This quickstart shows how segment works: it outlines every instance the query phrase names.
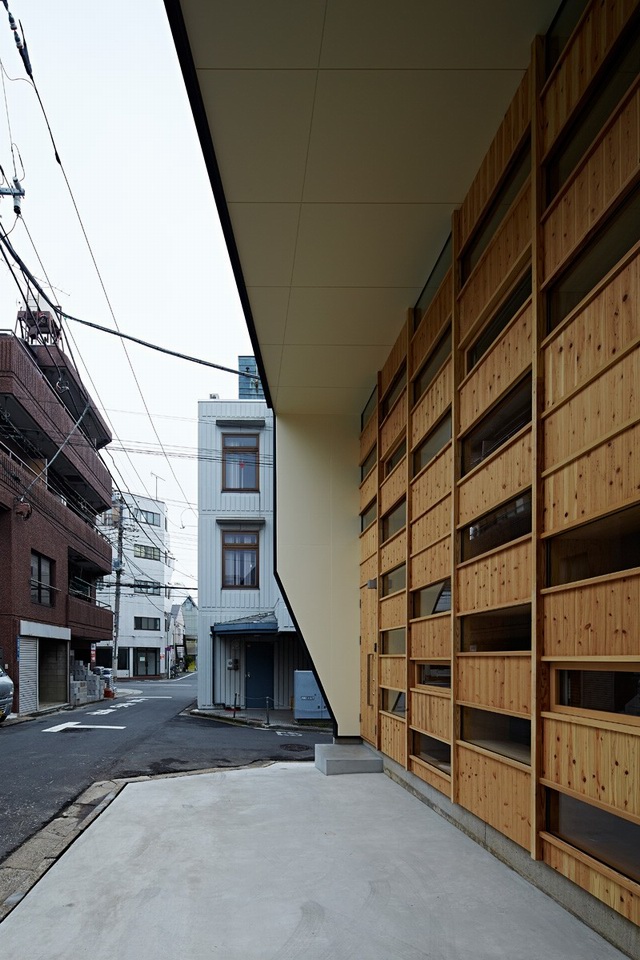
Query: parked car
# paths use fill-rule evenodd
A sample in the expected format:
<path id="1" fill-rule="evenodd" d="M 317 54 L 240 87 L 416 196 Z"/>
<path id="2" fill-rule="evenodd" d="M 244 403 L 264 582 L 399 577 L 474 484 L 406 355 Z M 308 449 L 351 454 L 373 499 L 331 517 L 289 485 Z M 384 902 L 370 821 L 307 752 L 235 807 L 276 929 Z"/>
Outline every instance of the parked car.
<path id="1" fill-rule="evenodd" d="M 7 716 L 11 713 L 13 700 L 14 689 L 14 685 L 12 681 L 0 665 L 0 723 L 4 721 Z"/>

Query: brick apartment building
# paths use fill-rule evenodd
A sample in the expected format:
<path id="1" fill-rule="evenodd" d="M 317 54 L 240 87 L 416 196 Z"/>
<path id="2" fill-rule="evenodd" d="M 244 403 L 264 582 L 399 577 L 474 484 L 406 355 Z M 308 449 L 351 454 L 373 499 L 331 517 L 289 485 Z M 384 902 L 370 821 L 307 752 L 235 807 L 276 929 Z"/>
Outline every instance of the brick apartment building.
<path id="1" fill-rule="evenodd" d="M 112 613 L 95 602 L 95 581 L 111 571 L 111 547 L 95 526 L 96 515 L 111 505 L 111 478 L 97 451 L 111 441 L 110 433 L 69 358 L 63 352 L 59 328 L 50 313 L 27 311 L 18 313 L 18 333 L 0 330 L 0 660 L 12 677 L 16 686 L 14 710 L 23 714 L 69 701 L 69 656 L 89 662 L 92 643 L 112 638 Z"/>

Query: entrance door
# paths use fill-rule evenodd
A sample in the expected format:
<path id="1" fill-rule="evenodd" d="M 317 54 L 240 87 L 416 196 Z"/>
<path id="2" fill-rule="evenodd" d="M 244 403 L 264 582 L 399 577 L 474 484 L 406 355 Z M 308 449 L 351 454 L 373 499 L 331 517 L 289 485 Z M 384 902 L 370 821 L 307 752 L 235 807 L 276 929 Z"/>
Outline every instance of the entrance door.
<path id="1" fill-rule="evenodd" d="M 245 704 L 247 709 L 258 708 L 265 708 L 268 696 L 270 708 L 274 706 L 273 698 L 274 688 L 274 653 L 273 642 L 251 642 L 245 643 Z"/>

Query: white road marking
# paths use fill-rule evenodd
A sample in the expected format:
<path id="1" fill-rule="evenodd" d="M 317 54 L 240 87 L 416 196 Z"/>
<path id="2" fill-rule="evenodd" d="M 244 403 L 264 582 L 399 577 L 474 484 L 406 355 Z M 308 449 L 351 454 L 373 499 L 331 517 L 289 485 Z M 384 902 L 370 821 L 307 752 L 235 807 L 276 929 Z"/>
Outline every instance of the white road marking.
<path id="1" fill-rule="evenodd" d="M 126 729 L 125 726 L 92 725 L 82 724 L 79 722 L 69 722 L 45 729 L 41 732 L 60 732 L 66 729 L 72 728 L 75 729 L 97 729 L 120 730 Z"/>
<path id="2" fill-rule="evenodd" d="M 291 737 L 302 737 L 302 734 L 297 732 L 281 731 L 275 731 L 278 736 Z"/>

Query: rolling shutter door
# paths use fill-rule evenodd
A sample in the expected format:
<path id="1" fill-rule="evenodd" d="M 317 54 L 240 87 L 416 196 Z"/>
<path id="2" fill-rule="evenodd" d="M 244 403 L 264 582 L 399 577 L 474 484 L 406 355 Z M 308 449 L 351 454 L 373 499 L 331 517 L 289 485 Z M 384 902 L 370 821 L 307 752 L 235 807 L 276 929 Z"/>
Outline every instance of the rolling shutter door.
<path id="1" fill-rule="evenodd" d="M 36 711 L 38 707 L 38 639 L 20 637 L 19 673 L 19 713 L 30 713 Z"/>

